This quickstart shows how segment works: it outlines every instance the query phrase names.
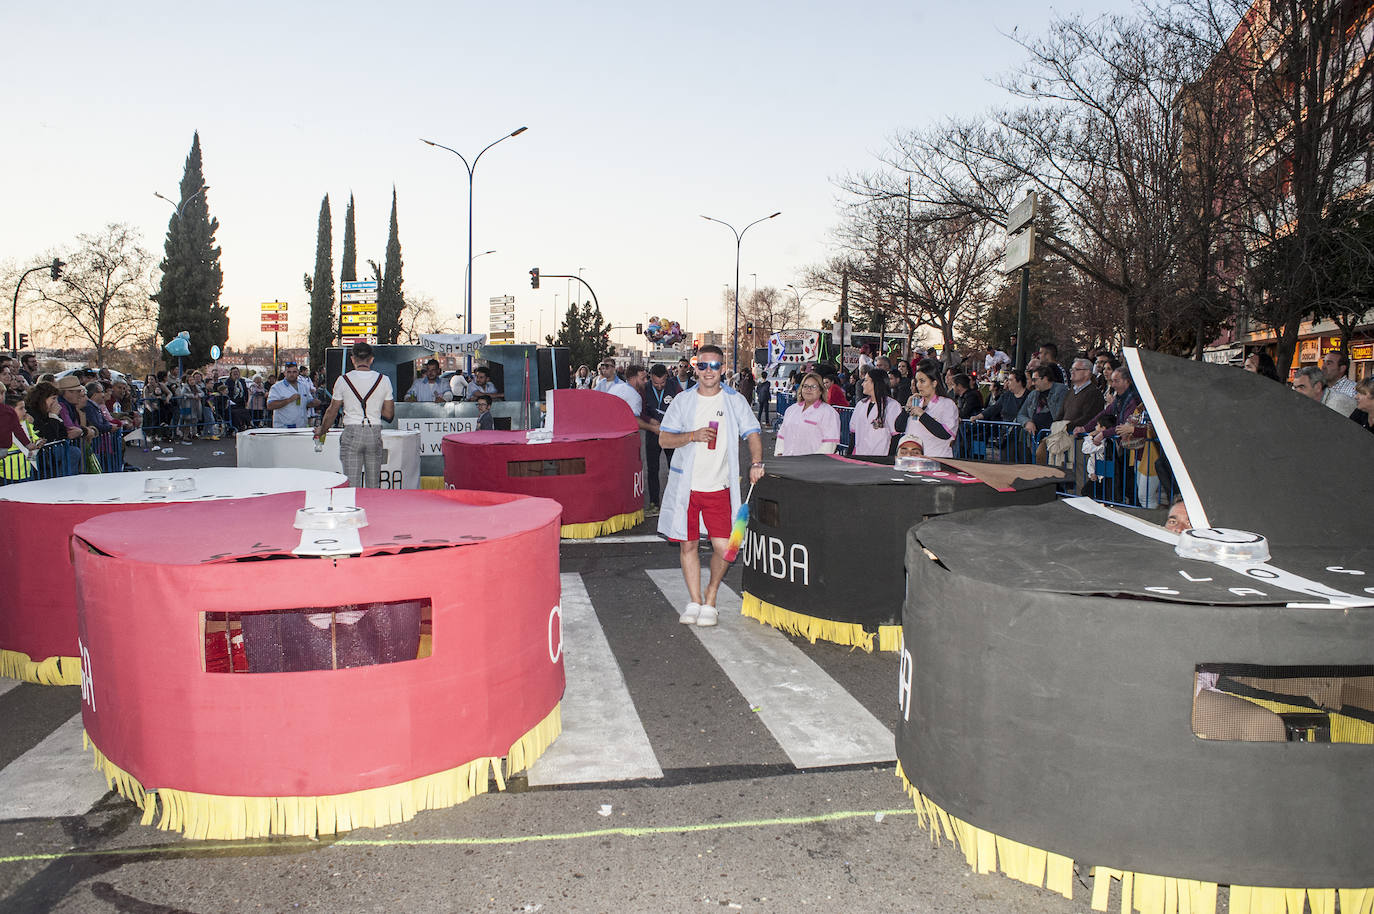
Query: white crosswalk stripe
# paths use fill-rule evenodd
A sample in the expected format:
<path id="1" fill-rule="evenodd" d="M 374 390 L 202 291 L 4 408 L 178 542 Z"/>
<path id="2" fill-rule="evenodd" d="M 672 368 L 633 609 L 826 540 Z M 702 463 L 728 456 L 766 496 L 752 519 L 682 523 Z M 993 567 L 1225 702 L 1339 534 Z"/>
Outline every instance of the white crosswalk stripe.
<path id="1" fill-rule="evenodd" d="M 73 816 L 85 814 L 108 790 L 104 777 L 92 767 L 92 756 L 82 750 L 82 720 L 79 712 L 0 771 L 0 820 L 19 818 Z"/>
<path id="2" fill-rule="evenodd" d="M 749 705 L 794 766 L 804 769 L 891 761 L 896 757 L 892 732 L 783 634 L 740 615 L 740 596 L 723 586 L 719 593 L 720 624 L 713 628 L 690 628 L 718 668 Z M 562 734 L 528 772 L 529 784 L 542 787 L 664 778 L 664 772 L 580 573 L 561 574 L 563 654 L 567 684 L 562 704 Z M 81 746 L 82 718 L 78 713 L 0 771 L 0 820 L 83 815 L 106 794 L 106 784 Z M 671 568 L 645 571 L 675 615 L 689 598 L 679 569 Z M 0 679 L 0 696 L 22 685 L 16 680 Z"/>
<path id="3" fill-rule="evenodd" d="M 563 653 L 566 684 L 561 713 L 563 729 L 561 735 L 529 771 L 529 784 L 538 786 L 662 777 L 662 771 L 631 698 L 623 676 L 597 618 L 581 574 L 561 574 L 562 594 L 561 598 Z"/>
<path id="4" fill-rule="evenodd" d="M 780 632 L 741 615 L 741 598 L 723 584 L 718 593 L 719 625 L 707 628 L 693 627 L 704 646 L 758 714 L 795 766 L 805 768 L 895 760 L 895 742 L 891 731 Z M 687 587 L 678 569 L 647 571 L 677 614 L 689 601 Z M 703 590 L 708 570 L 703 569 Z"/>

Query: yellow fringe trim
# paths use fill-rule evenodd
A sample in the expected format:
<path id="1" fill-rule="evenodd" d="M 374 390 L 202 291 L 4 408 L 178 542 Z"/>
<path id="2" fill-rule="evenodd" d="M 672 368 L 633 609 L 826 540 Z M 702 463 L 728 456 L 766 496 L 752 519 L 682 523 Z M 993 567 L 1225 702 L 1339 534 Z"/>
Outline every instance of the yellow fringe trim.
<path id="1" fill-rule="evenodd" d="M 998 836 L 948 814 L 911 784 L 898 761 L 896 772 L 916 809 L 920 826 L 931 833 L 932 842 L 938 844 L 942 835 L 962 850 L 970 867 L 981 875 L 1000 871 L 1008 877 L 1038 887 L 1043 887 L 1072 900 L 1074 860 Z M 1092 910 L 1107 912 L 1113 879 L 1121 883 L 1120 912 L 1128 914 L 1216 914 L 1219 884 L 1095 866 L 1090 871 L 1093 878 Z M 1228 914 L 1302 914 L 1305 900 L 1313 914 L 1334 914 L 1338 897 L 1341 914 L 1369 914 L 1374 911 L 1374 888 L 1338 889 L 1261 887 L 1232 885 L 1229 889 Z"/>
<path id="2" fill-rule="evenodd" d="M 443 490 L 445 486 L 444 476 L 422 476 L 420 480 L 420 488 L 423 490 Z"/>
<path id="3" fill-rule="evenodd" d="M 0 676 L 43 685 L 81 685 L 81 666 L 79 657 L 53 656 L 40 661 L 33 661 L 28 654 L 4 649 L 0 649 Z"/>
<path id="4" fill-rule="evenodd" d="M 540 722 L 514 742 L 504 758 L 481 757 L 448 770 L 396 784 L 337 795 L 293 797 L 254 797 L 213 795 L 168 788 L 148 790 L 133 776 L 108 759 L 83 733 L 83 746 L 93 750 L 95 767 L 105 775 L 109 787 L 144 810 L 141 823 L 164 830 L 179 831 L 189 840 L 232 840 L 283 835 L 317 837 L 356 829 L 382 827 L 410 820 L 419 811 L 451 807 L 488 791 L 492 778 L 498 791 L 506 789 L 506 778 L 531 766 L 561 732 L 561 702 Z"/>
<path id="5" fill-rule="evenodd" d="M 875 634 L 867 631 L 859 624 L 835 621 L 798 613 L 766 602 L 746 591 L 742 596 L 742 614 L 777 629 L 806 638 L 812 644 L 819 640 L 856 647 L 870 653 L 874 650 Z M 879 651 L 899 651 L 901 643 L 901 625 L 880 626 L 876 636 Z"/>
<path id="6" fill-rule="evenodd" d="M 644 520 L 644 511 L 642 509 L 630 513 L 615 515 L 603 521 L 578 524 L 566 524 L 560 526 L 560 537 L 567 539 L 590 539 L 598 536 L 612 534 L 636 526 Z"/>

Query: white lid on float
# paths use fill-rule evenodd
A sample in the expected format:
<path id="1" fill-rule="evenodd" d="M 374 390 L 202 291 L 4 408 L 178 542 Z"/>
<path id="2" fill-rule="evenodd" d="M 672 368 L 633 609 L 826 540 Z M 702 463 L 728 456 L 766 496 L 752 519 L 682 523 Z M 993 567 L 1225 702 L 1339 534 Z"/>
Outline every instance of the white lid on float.
<path id="1" fill-rule="evenodd" d="M 187 502 L 256 497 L 287 492 L 327 488 L 344 484 L 347 480 L 342 474 L 325 471 L 294 468 L 253 468 L 217 467 L 211 468 L 81 475 L 11 484 L 0 488 L 0 501 L 40 504 L 119 504 Z"/>

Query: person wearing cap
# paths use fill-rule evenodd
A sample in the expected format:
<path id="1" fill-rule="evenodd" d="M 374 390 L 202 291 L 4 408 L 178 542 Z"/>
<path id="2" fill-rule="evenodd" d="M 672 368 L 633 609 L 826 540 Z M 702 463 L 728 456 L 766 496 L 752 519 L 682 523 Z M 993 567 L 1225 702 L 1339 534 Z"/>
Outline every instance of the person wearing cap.
<path id="1" fill-rule="evenodd" d="M 340 458 L 343 473 L 354 487 L 379 488 L 382 457 L 382 422 L 391 420 L 394 416 L 394 393 L 389 377 L 372 370 L 373 350 L 367 342 L 355 342 L 348 353 L 355 368 L 342 375 L 335 384 L 330 404 L 322 420 L 317 436 L 322 441 L 342 409 L 344 428 L 340 442 Z"/>
<path id="2" fill-rule="evenodd" d="M 273 385 L 268 393 L 266 407 L 272 411 L 272 424 L 274 428 L 308 428 L 307 406 L 315 394 L 314 387 L 308 379 L 301 376 L 298 363 L 294 361 L 289 361 L 284 364 L 284 377 Z"/>

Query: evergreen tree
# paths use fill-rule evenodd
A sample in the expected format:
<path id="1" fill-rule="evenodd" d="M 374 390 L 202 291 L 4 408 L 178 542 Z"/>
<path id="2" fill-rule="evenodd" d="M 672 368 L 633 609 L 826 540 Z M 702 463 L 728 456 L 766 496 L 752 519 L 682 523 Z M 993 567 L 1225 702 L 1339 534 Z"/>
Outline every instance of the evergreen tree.
<path id="1" fill-rule="evenodd" d="M 350 192 L 350 198 L 347 206 L 340 278 L 341 283 L 357 281 L 357 264 L 354 196 Z"/>
<path id="2" fill-rule="evenodd" d="M 600 310 L 589 301 L 580 306 L 576 303 L 570 303 L 556 339 L 552 340 L 553 345 L 567 347 L 570 351 L 569 362 L 574 368 L 584 364 L 594 368 L 605 357 L 614 351 L 609 339 L 611 324 L 603 319 Z"/>
<path id="3" fill-rule="evenodd" d="M 209 215 L 203 171 L 201 149 L 197 131 L 185 164 L 177 208 L 168 225 L 160 286 L 153 299 L 159 306 L 157 330 L 163 344 L 185 331 L 190 335 L 189 366 L 198 366 L 210 362 L 209 352 L 212 345 L 225 346 L 229 325 L 228 310 L 219 303 L 223 279 L 219 258 L 222 250 L 214 244 L 219 222 Z M 161 349 L 163 359 L 169 367 L 178 361 Z"/>
<path id="4" fill-rule="evenodd" d="M 312 370 L 325 364 L 325 350 L 333 343 L 335 336 L 335 300 L 332 270 L 332 226 L 329 199 L 327 193 L 322 201 L 318 224 L 316 261 L 313 280 L 311 284 L 310 325 L 308 340 L 310 366 Z"/>
<path id="5" fill-rule="evenodd" d="M 390 217 L 390 225 L 383 274 L 378 296 L 377 313 L 378 341 L 382 343 L 396 343 L 399 335 L 402 310 L 404 306 L 401 247 L 399 243 L 396 189 L 393 185 L 393 198 Z"/>

